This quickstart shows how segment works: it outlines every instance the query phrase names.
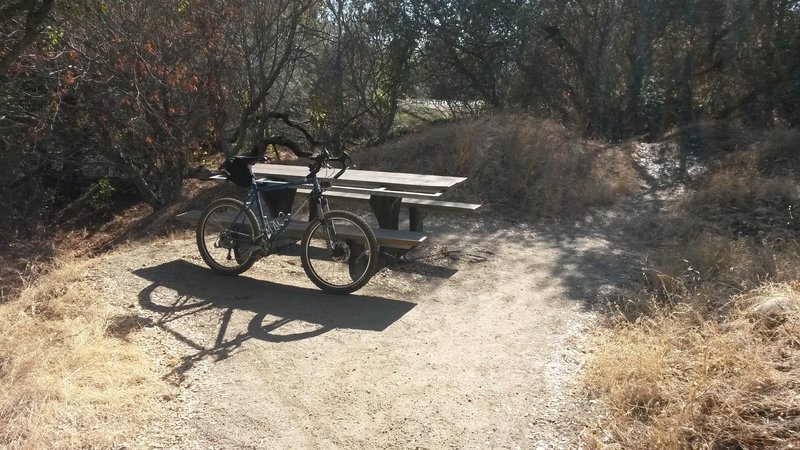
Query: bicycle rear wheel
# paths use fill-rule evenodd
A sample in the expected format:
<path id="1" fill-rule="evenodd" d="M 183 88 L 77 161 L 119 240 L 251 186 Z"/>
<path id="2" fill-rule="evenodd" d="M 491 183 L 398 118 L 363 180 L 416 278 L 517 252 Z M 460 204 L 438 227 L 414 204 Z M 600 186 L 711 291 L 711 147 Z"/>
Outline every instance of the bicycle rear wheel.
<path id="1" fill-rule="evenodd" d="M 306 229 L 301 244 L 301 259 L 304 270 L 311 281 L 322 290 L 335 294 L 348 294 L 361 288 L 370 280 L 377 266 L 378 246 L 373 230 L 359 217 L 347 211 L 328 211 L 322 220 L 312 221 Z"/>
<path id="2" fill-rule="evenodd" d="M 237 275 L 251 268 L 258 258 L 255 248 L 255 239 L 259 232 L 259 228 L 256 217 L 250 209 L 246 208 L 241 201 L 229 198 L 223 198 L 212 202 L 202 214 L 196 230 L 197 245 L 202 258 L 211 269 L 218 273 L 225 275 Z"/>

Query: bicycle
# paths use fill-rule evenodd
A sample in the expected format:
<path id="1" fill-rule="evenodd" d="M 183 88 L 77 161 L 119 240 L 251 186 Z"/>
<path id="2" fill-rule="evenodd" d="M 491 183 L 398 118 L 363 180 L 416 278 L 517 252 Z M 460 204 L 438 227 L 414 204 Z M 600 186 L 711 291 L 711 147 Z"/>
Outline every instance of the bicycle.
<path id="1" fill-rule="evenodd" d="M 348 169 L 351 159 L 346 153 L 334 158 L 324 150 L 317 154 L 299 152 L 296 144 L 283 140 L 297 155 L 311 159 L 309 174 L 301 181 L 280 182 L 255 180 L 252 170 L 253 163 L 266 161 L 266 157 L 235 156 L 226 160 L 222 168 L 228 179 L 239 186 L 248 188 L 248 193 L 244 201 L 232 198 L 221 198 L 208 205 L 201 215 L 196 231 L 198 249 L 205 263 L 214 271 L 223 275 L 238 275 L 250 269 L 257 260 L 298 242 L 285 234 L 292 225 L 298 212 L 308 205 L 310 218 L 300 241 L 302 265 L 307 276 L 321 290 L 334 294 L 349 294 L 365 286 L 376 270 L 378 257 L 378 245 L 374 232 L 364 220 L 349 211 L 330 210 L 323 192 L 331 186 L 330 181 L 320 181 L 317 177 L 318 172 L 332 163 L 341 163 L 341 168 L 332 178 L 337 179 Z M 294 188 L 301 185 L 309 185 L 311 190 L 306 199 L 291 213 L 266 216 L 260 193 Z"/>

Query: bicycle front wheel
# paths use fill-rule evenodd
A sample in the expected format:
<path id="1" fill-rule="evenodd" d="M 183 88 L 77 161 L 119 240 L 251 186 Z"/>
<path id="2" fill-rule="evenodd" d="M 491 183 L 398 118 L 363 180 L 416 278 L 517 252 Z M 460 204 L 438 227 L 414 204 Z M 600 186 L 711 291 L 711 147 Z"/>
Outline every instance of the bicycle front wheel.
<path id="1" fill-rule="evenodd" d="M 322 290 L 335 294 L 348 294 L 361 288 L 370 280 L 377 266 L 378 246 L 374 232 L 364 220 L 352 213 L 345 211 L 328 211 L 321 220 L 312 221 L 306 229 L 301 244 L 301 259 L 304 270 L 311 281 Z"/>
<path id="2" fill-rule="evenodd" d="M 218 273 L 225 275 L 237 275 L 251 268 L 258 256 L 255 250 L 255 239 L 258 234 L 259 227 L 255 216 L 251 210 L 245 207 L 241 201 L 229 198 L 223 198 L 212 202 L 202 214 L 196 230 L 197 245 L 202 258 L 211 269 Z"/>

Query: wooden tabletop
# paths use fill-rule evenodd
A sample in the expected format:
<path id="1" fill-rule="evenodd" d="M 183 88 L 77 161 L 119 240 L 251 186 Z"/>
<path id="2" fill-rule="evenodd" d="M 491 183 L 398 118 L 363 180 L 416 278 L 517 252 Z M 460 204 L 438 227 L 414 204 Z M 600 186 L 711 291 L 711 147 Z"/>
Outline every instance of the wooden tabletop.
<path id="1" fill-rule="evenodd" d="M 382 188 L 389 190 L 428 193 L 440 193 L 452 188 L 464 182 L 467 178 L 390 172 L 359 170 L 347 170 L 338 180 L 331 180 L 333 186 L 346 186 L 371 189 Z M 257 177 L 265 177 L 277 180 L 297 180 L 304 179 L 309 172 L 308 168 L 304 166 L 297 166 L 270 164 L 254 164 L 253 171 Z M 317 176 L 322 180 L 328 180 L 339 171 L 332 169 L 322 169 Z"/>

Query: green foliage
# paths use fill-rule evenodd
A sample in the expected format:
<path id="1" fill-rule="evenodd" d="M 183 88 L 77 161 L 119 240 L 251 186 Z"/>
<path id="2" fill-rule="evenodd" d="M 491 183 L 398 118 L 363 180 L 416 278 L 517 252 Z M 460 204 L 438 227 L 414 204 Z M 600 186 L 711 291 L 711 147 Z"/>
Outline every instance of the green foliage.
<path id="1" fill-rule="evenodd" d="M 92 199 L 96 201 L 104 201 L 109 199 L 116 193 L 116 189 L 109 178 L 105 177 L 99 179 L 89 188 L 92 193 Z"/>
<path id="2" fill-rule="evenodd" d="M 62 42 L 63 38 L 63 31 L 57 27 L 52 25 L 45 28 L 45 32 L 46 38 L 51 47 L 56 47 Z"/>

